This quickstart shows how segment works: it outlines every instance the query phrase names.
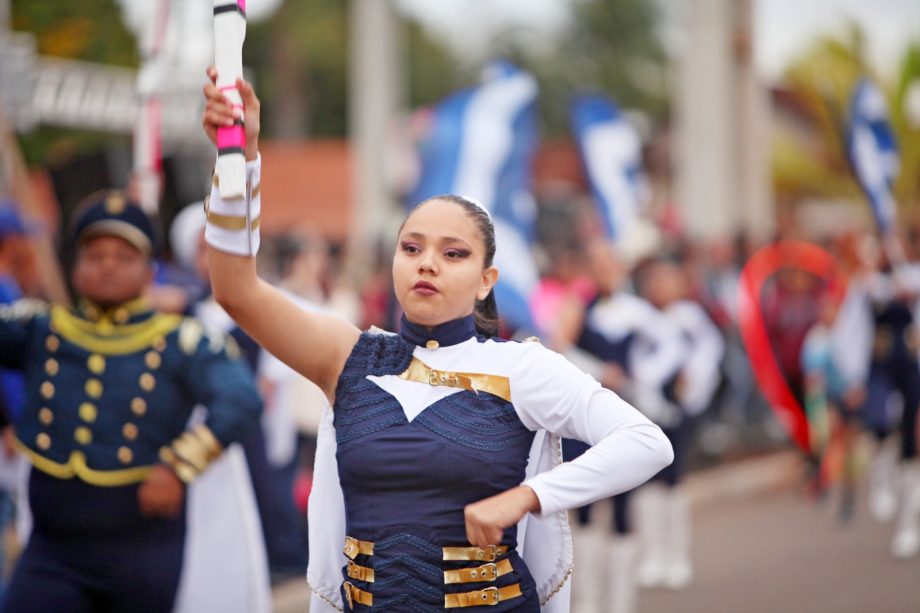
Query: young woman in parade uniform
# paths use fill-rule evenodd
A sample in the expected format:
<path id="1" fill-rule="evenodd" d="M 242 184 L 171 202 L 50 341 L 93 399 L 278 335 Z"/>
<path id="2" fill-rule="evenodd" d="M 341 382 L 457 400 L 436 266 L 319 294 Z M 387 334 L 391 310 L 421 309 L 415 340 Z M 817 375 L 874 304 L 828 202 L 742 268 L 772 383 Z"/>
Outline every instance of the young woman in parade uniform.
<path id="1" fill-rule="evenodd" d="M 491 264 L 495 249 L 494 229 L 487 211 L 458 196 L 435 197 L 414 208 L 401 227 L 392 266 L 395 294 L 404 311 L 399 335 L 373 329 L 363 332 L 335 317 L 304 312 L 257 276 L 255 262 L 260 214 L 259 103 L 250 85 L 237 81 L 245 106 L 248 197 L 224 200 L 214 188 L 208 203 L 211 281 L 215 297 L 254 340 L 323 389 L 334 409 L 325 419 L 318 446 L 314 487 L 310 504 L 310 583 L 314 593 L 310 611 L 424 611 L 485 606 L 495 611 L 568 611 L 566 580 L 571 570 L 571 546 L 564 511 L 637 486 L 672 461 L 672 449 L 660 429 L 612 392 L 537 342 L 499 342 L 492 290 L 499 273 Z M 218 128 L 239 119 L 216 86 L 208 84 L 204 126 L 213 141 Z M 560 464 L 558 435 L 584 440 L 594 446 L 575 462 Z"/>

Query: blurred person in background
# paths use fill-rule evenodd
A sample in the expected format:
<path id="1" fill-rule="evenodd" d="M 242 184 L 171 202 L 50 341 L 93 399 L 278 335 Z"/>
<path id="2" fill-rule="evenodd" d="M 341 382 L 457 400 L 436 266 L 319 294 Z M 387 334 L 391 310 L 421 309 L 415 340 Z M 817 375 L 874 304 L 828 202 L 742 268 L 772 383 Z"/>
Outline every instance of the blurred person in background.
<path id="1" fill-rule="evenodd" d="M 0 426 L 5 434 L 0 440 L 0 604 L 5 592 L 10 570 L 5 562 L 14 559 L 17 552 L 13 550 L 15 542 L 13 529 L 17 498 L 20 494 L 20 485 L 23 458 L 13 448 L 11 423 L 21 415 L 25 401 L 25 380 L 21 371 L 0 368 Z M 28 243 L 29 233 L 15 203 L 11 201 L 2 201 L 0 205 L 0 306 L 11 304 L 24 297 L 19 278 L 23 271 L 31 268 L 29 261 L 33 255 Z"/>
<path id="2" fill-rule="evenodd" d="M 713 410 L 700 424 L 700 441 L 704 451 L 711 455 L 721 455 L 732 448 L 739 449 L 752 442 L 747 437 L 756 432 L 757 427 L 765 425 L 769 428 L 774 424 L 772 414 L 757 385 L 753 368 L 740 334 L 738 315 L 738 303 L 740 292 L 740 275 L 745 256 L 743 236 L 730 240 L 725 237 L 714 239 L 704 244 L 690 244 L 682 250 L 683 260 L 691 274 L 693 295 L 722 333 L 725 344 L 725 357 L 722 363 L 725 383 L 717 392 Z M 785 434 L 774 428 L 778 437 L 785 438 Z"/>
<path id="3" fill-rule="evenodd" d="M 807 332 L 818 319 L 818 298 L 823 290 L 822 282 L 805 270 L 786 266 L 777 271 L 763 286 L 761 301 L 763 321 L 777 365 L 799 409 L 804 412 L 805 402 L 805 379 L 802 367 L 802 347 Z M 810 495 L 819 496 L 823 490 L 820 462 L 820 458 L 812 449 L 804 452 L 806 464 L 803 486 Z"/>
<path id="4" fill-rule="evenodd" d="M 680 330 L 686 349 L 673 394 L 682 413 L 671 423 L 661 424 L 675 451 L 675 461 L 636 493 L 637 523 L 640 537 L 641 555 L 638 571 L 638 583 L 645 588 L 662 586 L 674 589 L 684 588 L 692 581 L 693 569 L 690 553 L 691 525 L 688 502 L 681 483 L 693 419 L 699 416 L 710 406 L 721 379 L 721 365 L 724 354 L 724 343 L 721 333 L 701 306 L 690 298 L 690 290 L 686 272 L 675 262 L 664 258 L 643 263 L 638 272 L 640 295 L 646 299 Z"/>
<path id="5" fill-rule="evenodd" d="M 260 356 L 259 373 L 260 382 L 266 401 L 266 413 L 263 423 L 268 439 L 267 447 L 269 462 L 287 491 L 294 491 L 298 468 L 302 470 L 301 482 L 311 483 L 316 446 L 320 423 L 325 411 L 331 410 L 321 389 L 266 351 Z M 322 237 L 314 233 L 299 231 L 281 237 L 278 241 L 277 249 L 281 263 L 281 278 L 277 286 L 302 309 L 334 315 L 356 325 L 360 320 L 357 299 L 346 287 L 334 280 L 328 245 Z M 306 507 L 301 509 L 300 523 L 307 529 Z M 304 538 L 309 530 L 303 530 Z"/>
<path id="6" fill-rule="evenodd" d="M 876 500 L 870 499 L 870 504 L 875 506 L 874 515 L 884 521 L 898 515 L 890 548 L 895 558 L 911 558 L 920 553 L 920 461 L 917 456 L 917 414 L 920 407 L 920 366 L 918 356 L 920 334 L 914 316 L 920 289 L 920 272 L 915 264 L 904 262 L 892 264 L 881 250 L 868 246 L 867 250 L 877 255 L 878 268 L 867 280 L 874 319 L 874 330 L 868 388 L 867 408 L 871 426 L 880 444 L 873 470 L 874 478 L 883 480 L 887 472 L 889 485 L 873 485 L 870 489 Z M 900 400 L 901 412 L 897 429 L 899 440 L 896 447 L 886 441 L 894 427 L 894 420 L 890 410 L 892 399 Z M 898 458 L 896 473 L 892 468 L 894 457 Z"/>
<path id="7" fill-rule="evenodd" d="M 545 269 L 529 299 L 529 303 L 536 327 L 542 337 L 548 339 L 549 344 L 555 346 L 555 337 L 558 332 L 557 327 L 560 312 L 567 308 L 567 304 L 570 300 L 581 306 L 587 305 L 593 297 L 594 291 L 593 283 L 584 273 L 584 255 L 577 240 L 566 242 L 553 242 L 545 245 L 546 257 Z"/>
<path id="8" fill-rule="evenodd" d="M 821 460 L 820 488 L 825 489 L 834 476 L 830 472 L 838 472 L 841 485 L 840 518 L 844 521 L 851 519 L 854 509 L 857 472 L 855 445 L 861 408 L 865 400 L 865 380 L 848 376 L 845 363 L 846 359 L 841 353 L 841 342 L 835 342 L 835 335 L 847 334 L 853 341 L 853 326 L 837 327 L 848 323 L 840 315 L 842 296 L 833 285 L 818 297 L 818 321 L 810 327 L 803 343 L 801 360 L 804 377 L 805 410 L 808 421 L 812 448 Z M 858 350 L 851 342 L 848 351 Z M 838 467 L 829 466 L 829 462 L 838 463 Z"/>
<path id="9" fill-rule="evenodd" d="M 205 289 L 196 301 L 188 305 L 188 311 L 203 322 L 213 333 L 229 335 L 241 348 L 250 372 L 253 376 L 268 373 L 268 379 L 259 378 L 259 389 L 263 396 L 263 410 L 259 420 L 241 441 L 250 482 L 258 509 L 260 527 L 272 585 L 305 574 L 307 559 L 303 532 L 294 503 L 292 482 L 287 476 L 276 471 L 269 458 L 269 450 L 274 449 L 277 455 L 277 446 L 290 447 L 287 443 L 289 436 L 296 436 L 285 413 L 271 409 L 275 406 L 274 399 L 264 398 L 265 391 L 274 392 L 280 376 L 277 369 L 260 365 L 269 359 L 263 357 L 264 351 L 230 317 L 212 295 L 209 282 L 209 266 L 204 232 L 207 219 L 203 204 L 199 202 L 187 206 L 177 215 L 169 231 L 174 253 L 190 264 Z M 291 460 L 284 453 L 286 466 Z"/>
<path id="10" fill-rule="evenodd" d="M 311 306 L 324 308 L 357 325 L 362 319 L 360 299 L 357 294 L 336 271 L 335 263 L 332 259 L 330 246 L 322 236 L 316 233 L 301 230 L 287 234 L 279 239 L 278 250 L 282 260 L 282 269 L 281 280 L 278 287 L 308 302 Z"/>
<path id="11" fill-rule="evenodd" d="M 5 367 L 21 369 L 26 377 L 26 403 L 15 422 L 16 446 L 33 464 L 28 483 L 32 528 L 28 543 L 16 566 L 4 606 L 5 611 L 173 611 L 180 590 L 187 542 L 186 490 L 230 444 L 254 425 L 261 405 L 253 383 L 233 347 L 223 337 L 209 335 L 196 320 L 154 312 L 143 295 L 153 276 L 154 227 L 141 209 L 115 190 L 90 195 L 76 211 L 71 236 L 77 255 L 71 278 L 80 300 L 75 310 L 24 300 L 0 309 L 0 357 Z M 206 405 L 208 414 L 195 424 L 189 421 L 196 403 Z"/>
<path id="12" fill-rule="evenodd" d="M 596 296 L 586 305 L 573 297 L 559 313 L 554 347 L 600 382 L 641 409 L 646 416 L 665 430 L 678 424 L 683 418 L 671 392 L 686 349 L 680 330 L 653 306 L 627 289 L 630 274 L 627 264 L 614 245 L 603 239 L 591 239 L 586 247 L 587 269 L 595 288 Z M 636 571 L 639 553 L 628 503 L 632 493 L 626 492 L 612 498 L 611 530 L 604 529 L 603 534 L 613 533 L 612 540 L 597 538 L 597 533 L 589 529 L 592 516 L 597 521 L 598 504 L 579 508 L 573 532 L 577 570 L 573 580 L 573 603 L 575 611 L 599 611 L 606 604 L 613 613 L 627 613 L 636 609 L 638 596 Z M 588 447 L 579 441 L 563 440 L 563 457 L 569 462 L 583 454 Z"/>

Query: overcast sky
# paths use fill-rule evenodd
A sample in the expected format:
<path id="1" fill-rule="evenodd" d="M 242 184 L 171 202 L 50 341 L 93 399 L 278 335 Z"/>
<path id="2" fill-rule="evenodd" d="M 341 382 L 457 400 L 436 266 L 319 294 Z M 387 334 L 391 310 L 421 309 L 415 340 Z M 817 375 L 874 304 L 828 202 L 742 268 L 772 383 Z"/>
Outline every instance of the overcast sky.
<path id="1" fill-rule="evenodd" d="M 893 72 L 893 64 L 900 56 L 908 40 L 920 40 L 920 0 L 755 0 L 755 51 L 758 64 L 769 78 L 777 76 L 785 65 L 817 35 L 842 32 L 851 18 L 861 24 L 867 33 L 870 59 L 884 76 Z M 495 33 L 508 26 L 527 27 L 550 34 L 566 23 L 568 0 L 502 0 L 498 2 L 483 0 L 398 0 L 403 9 L 435 27 L 460 46 L 482 39 L 479 35 Z M 687 0 L 661 0 L 664 7 L 674 8 Z"/>

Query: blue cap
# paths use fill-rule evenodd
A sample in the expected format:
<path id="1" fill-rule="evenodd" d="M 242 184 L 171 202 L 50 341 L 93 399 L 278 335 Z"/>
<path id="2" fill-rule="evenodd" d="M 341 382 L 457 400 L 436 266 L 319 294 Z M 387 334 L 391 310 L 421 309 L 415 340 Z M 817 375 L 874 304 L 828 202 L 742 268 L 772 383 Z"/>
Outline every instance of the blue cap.
<path id="1" fill-rule="evenodd" d="M 116 190 L 104 190 L 88 196 L 76 209 L 72 235 L 72 239 L 78 247 L 87 241 L 100 236 L 115 236 L 128 242 L 147 255 L 153 254 L 155 242 L 155 232 L 151 220 L 137 204 L 129 201 L 123 192 Z"/>

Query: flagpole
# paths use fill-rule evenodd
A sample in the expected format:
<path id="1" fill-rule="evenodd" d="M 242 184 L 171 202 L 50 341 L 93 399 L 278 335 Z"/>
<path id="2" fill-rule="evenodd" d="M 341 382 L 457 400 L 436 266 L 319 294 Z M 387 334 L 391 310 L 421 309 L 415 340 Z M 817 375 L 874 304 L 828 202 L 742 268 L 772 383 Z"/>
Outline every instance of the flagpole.
<path id="1" fill-rule="evenodd" d="M 146 30 L 142 32 L 141 43 L 142 64 L 138 73 L 137 86 L 139 101 L 139 111 L 134 130 L 133 147 L 133 183 L 134 195 L 143 209 L 150 215 L 155 214 L 159 207 L 162 177 L 161 122 L 161 110 L 159 94 L 163 79 L 162 60 L 163 50 L 169 18 L 171 0 L 158 0 L 154 16 L 146 25 Z"/>

